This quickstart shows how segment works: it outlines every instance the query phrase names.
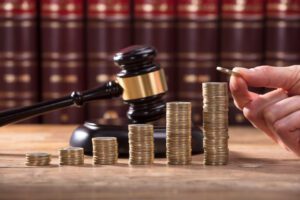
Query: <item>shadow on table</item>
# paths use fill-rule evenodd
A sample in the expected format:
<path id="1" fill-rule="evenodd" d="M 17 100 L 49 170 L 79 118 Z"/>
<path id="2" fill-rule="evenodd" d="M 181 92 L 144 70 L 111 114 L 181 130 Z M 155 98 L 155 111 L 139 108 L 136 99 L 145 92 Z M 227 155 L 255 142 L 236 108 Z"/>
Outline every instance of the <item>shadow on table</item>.
<path id="1" fill-rule="evenodd" d="M 13 154 L 7 153 L 0 153 L 0 157 L 24 157 L 25 159 L 25 152 L 24 154 L 20 154 L 12 153 Z M 58 158 L 58 156 L 56 155 L 51 155 L 52 158 Z"/>
<path id="2" fill-rule="evenodd" d="M 0 153 L 0 157 L 4 156 L 3 157 L 5 156 L 14 157 L 25 157 L 25 154 L 14 154 L 4 153 Z"/>
<path id="3" fill-rule="evenodd" d="M 299 159 L 283 159 L 267 158 L 263 158 L 245 157 L 247 156 L 241 153 L 237 152 L 230 151 L 230 162 L 229 166 L 232 166 L 232 169 L 246 171 L 252 171 L 270 174 L 284 173 L 287 174 L 294 174 L 298 172 L 300 173 L 300 164 Z"/>
<path id="4" fill-rule="evenodd" d="M 199 170 L 203 169 L 207 170 L 212 169 L 227 169 L 231 170 L 252 171 L 270 174 L 282 173 L 289 174 L 295 174 L 296 172 L 300 172 L 300 164 L 299 159 L 282 159 L 262 158 L 248 157 L 244 154 L 239 152 L 231 151 L 230 152 L 229 162 L 228 165 L 220 166 L 207 166 L 203 165 L 203 155 L 199 156 L 197 159 L 193 160 L 192 165 L 169 165 L 165 163 L 157 162 L 150 166 L 146 165 L 129 165 L 126 163 L 117 163 L 114 167 L 130 168 L 135 169 L 135 168 L 164 167 L 172 168 L 181 170 Z M 99 168 L 107 166 L 105 165 L 94 165 L 90 163 L 85 163 L 84 165 L 74 166 L 61 166 L 56 163 L 48 166 L 26 166 L 19 162 L 20 163 L 13 163 L 3 164 L 5 163 L 0 164 L 0 168 L 41 168 L 70 167 L 93 168 Z M 14 154 L 0 153 L 0 157 L 11 157 L 10 161 L 15 158 L 25 158 L 25 154 Z M 53 158 L 57 158 L 59 156 L 53 156 Z"/>

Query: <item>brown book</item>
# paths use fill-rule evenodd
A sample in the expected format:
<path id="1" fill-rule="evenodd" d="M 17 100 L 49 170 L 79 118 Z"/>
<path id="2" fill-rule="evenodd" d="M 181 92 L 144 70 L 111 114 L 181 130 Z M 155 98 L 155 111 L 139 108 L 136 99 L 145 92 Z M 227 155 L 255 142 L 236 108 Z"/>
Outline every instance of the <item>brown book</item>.
<path id="1" fill-rule="evenodd" d="M 299 66 L 300 60 L 297 62 L 296 62 L 292 60 L 287 60 L 275 59 L 271 59 L 269 60 L 265 60 L 265 64 L 268 65 L 272 66 L 285 67 L 297 64 L 298 64 Z"/>
<path id="2" fill-rule="evenodd" d="M 83 53 L 84 49 L 83 4 L 83 0 L 41 0 L 41 44 L 42 56 L 42 94 L 43 100 L 47 100 L 57 98 L 69 94 L 74 90 L 83 90 L 85 82 L 84 61 L 84 57 Z M 63 110 L 52 112 L 43 116 L 43 123 L 58 123 L 62 124 L 79 123 L 83 122 L 84 118 L 84 113 L 83 109 L 73 108 L 69 108 Z"/>
<path id="3" fill-rule="evenodd" d="M 0 3 L 0 110 L 2 110 L 30 105 L 34 103 L 38 100 L 37 59 L 37 45 L 36 41 L 37 35 L 37 0 L 8 0 Z M 34 118 L 23 122 L 24 123 L 34 123 L 38 122 L 38 118 Z"/>
<path id="4" fill-rule="evenodd" d="M 229 0 L 223 0 L 221 8 L 221 60 L 230 60 L 237 61 L 235 60 L 250 61 L 261 61 L 263 57 L 263 34 L 264 28 L 263 24 L 264 16 L 264 1 L 258 0 L 247 0 L 243 1 Z"/>
<path id="5" fill-rule="evenodd" d="M 220 54 L 220 65 L 227 68 L 240 67 L 250 68 L 263 64 L 264 48 L 264 9 L 265 5 L 263 0 L 246 0 L 242 1 L 230 0 L 223 0 L 221 7 L 221 31 L 220 35 L 221 39 Z M 230 123 L 240 125 L 247 124 L 242 120 L 235 120 L 242 118 L 237 116 L 243 116 L 240 110 L 234 108 L 233 103 L 231 103 L 229 114 L 230 116 Z M 218 72 L 220 81 L 228 81 L 228 76 Z M 262 88 L 251 88 L 250 90 L 260 93 L 262 92 Z"/>
<path id="6" fill-rule="evenodd" d="M 176 49 L 176 33 L 175 20 L 176 16 L 175 7 L 176 0 L 163 0 L 159 1 L 155 0 L 134 0 L 134 44 L 145 44 L 150 45 L 156 48 L 158 52 L 157 61 L 164 69 L 166 73 L 168 87 L 167 100 L 174 100 L 176 96 L 176 82 L 173 80 L 177 80 L 176 75 L 175 57 Z"/>
<path id="7" fill-rule="evenodd" d="M 215 69 L 217 65 L 218 47 L 218 28 L 219 8 L 217 0 L 210 0 L 206 1 L 183 0 L 178 2 L 177 7 L 177 20 L 178 18 L 177 29 L 177 74 L 178 79 L 177 86 L 178 89 L 177 94 L 178 99 L 182 101 L 191 101 L 193 106 L 193 122 L 199 125 L 202 121 L 201 114 L 202 116 L 202 82 L 216 81 L 216 73 Z"/>
<path id="8" fill-rule="evenodd" d="M 300 0 L 267 0 L 266 13 L 267 13 L 266 30 L 266 48 L 265 55 L 267 62 L 271 64 L 274 63 L 278 66 L 283 66 L 296 64 L 300 64 Z"/>
<path id="9" fill-rule="evenodd" d="M 90 88 L 98 86 L 103 84 L 110 80 L 114 80 L 115 76 L 120 70 L 117 66 L 114 65 L 112 57 L 115 52 L 131 44 L 132 30 L 131 25 L 130 0 L 114 0 L 110 1 L 104 0 L 87 0 L 87 35 L 86 39 L 87 43 L 88 79 L 88 87 Z M 115 98 L 117 99 L 99 101 L 88 104 L 88 119 L 96 119 L 100 122 L 108 120 L 118 123 L 120 118 L 126 118 L 127 106 L 123 102 L 121 98 Z"/>

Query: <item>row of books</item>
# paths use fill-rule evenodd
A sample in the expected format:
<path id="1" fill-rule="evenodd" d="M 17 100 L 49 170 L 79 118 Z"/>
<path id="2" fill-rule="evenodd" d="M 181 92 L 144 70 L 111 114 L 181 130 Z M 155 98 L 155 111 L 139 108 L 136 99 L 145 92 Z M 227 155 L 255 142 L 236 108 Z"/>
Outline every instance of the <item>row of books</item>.
<path id="1" fill-rule="evenodd" d="M 177 100 L 193 102 L 193 122 L 201 124 L 202 106 L 201 83 L 207 81 L 227 81 L 227 77 L 218 74 L 214 69 L 218 65 L 230 68 L 234 66 L 251 67 L 266 64 L 277 66 L 286 66 L 300 63 L 300 0 L 140 0 L 6 0 L 0 2 L 0 106 L 1 110 L 33 104 L 38 101 L 56 98 L 69 94 L 73 90 L 81 90 L 98 86 L 112 79 L 119 70 L 112 61 L 112 55 L 121 48 L 134 44 L 148 44 L 153 46 L 159 51 L 157 61 L 165 69 L 168 81 L 169 90 L 167 101 Z M 99 119 L 99 121 L 109 119 L 118 119 L 126 117 L 127 107 L 120 98 L 109 101 L 105 100 L 91 103 L 85 109 L 71 108 L 47 114 L 39 118 L 32 119 L 26 122 L 61 123 L 80 123 L 88 119 Z M 230 110 L 230 124 L 248 124 L 241 113 L 236 109 L 231 99 Z"/>

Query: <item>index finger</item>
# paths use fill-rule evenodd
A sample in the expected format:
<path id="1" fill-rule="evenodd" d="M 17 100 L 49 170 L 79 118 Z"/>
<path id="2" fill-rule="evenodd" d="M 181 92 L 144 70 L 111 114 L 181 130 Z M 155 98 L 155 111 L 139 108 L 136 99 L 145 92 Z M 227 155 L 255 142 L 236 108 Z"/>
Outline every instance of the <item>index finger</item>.
<path id="1" fill-rule="evenodd" d="M 300 77 L 297 77 L 300 71 L 300 66 L 280 67 L 263 66 L 259 66 L 254 68 L 249 69 L 243 68 L 234 68 L 233 71 L 239 73 L 243 78 L 246 82 L 248 86 L 258 87 L 277 88 L 281 88 L 287 90 L 293 90 L 293 87 Z"/>

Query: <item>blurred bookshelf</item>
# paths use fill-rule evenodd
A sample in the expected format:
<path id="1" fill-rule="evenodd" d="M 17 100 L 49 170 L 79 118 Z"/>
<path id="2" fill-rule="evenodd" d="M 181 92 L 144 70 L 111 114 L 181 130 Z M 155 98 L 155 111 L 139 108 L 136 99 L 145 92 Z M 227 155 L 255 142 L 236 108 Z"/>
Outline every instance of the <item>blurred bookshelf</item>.
<path id="1" fill-rule="evenodd" d="M 0 2 L 0 110 L 4 110 L 29 105 L 41 101 L 56 98 L 70 93 L 74 90 L 82 90 L 98 86 L 113 78 L 119 70 L 112 61 L 113 54 L 120 49 L 133 44 L 147 44 L 155 47 L 158 51 L 157 61 L 165 70 L 170 91 L 165 100 L 170 101 L 178 100 L 185 101 L 191 101 L 193 106 L 193 122 L 199 126 L 202 122 L 202 104 L 201 83 L 208 81 L 228 81 L 227 77 L 221 75 L 214 69 L 218 65 L 229 68 L 236 67 L 245 67 L 249 68 L 261 65 L 284 66 L 300 64 L 300 0 L 294 0 L 62 0 L 7 0 Z M 92 103 L 81 109 L 71 108 L 53 112 L 24 122 L 29 123 L 70 124 L 81 123 L 89 119 L 108 120 L 122 119 L 126 117 L 127 106 L 119 98 L 109 101 L 101 101 Z M 241 112 L 234 105 L 230 98 L 229 120 L 231 125 L 250 125 Z M 268 90 L 254 88 L 250 88 L 256 92 L 262 93 Z"/>

